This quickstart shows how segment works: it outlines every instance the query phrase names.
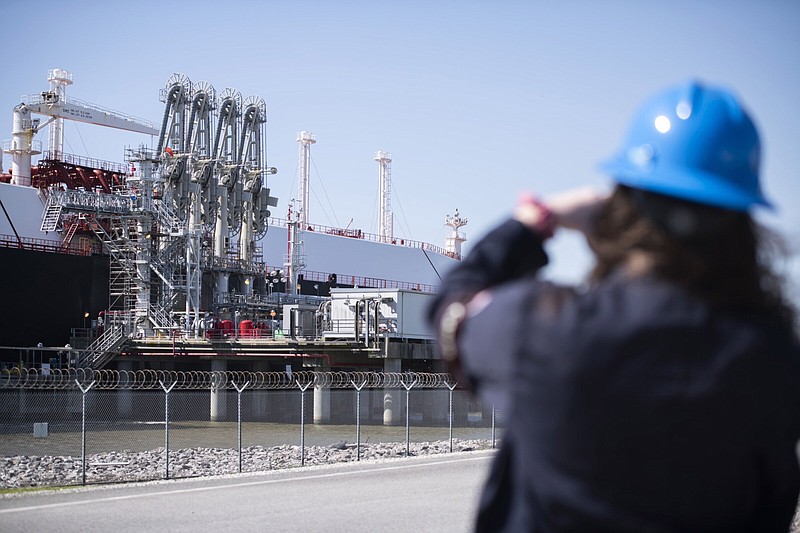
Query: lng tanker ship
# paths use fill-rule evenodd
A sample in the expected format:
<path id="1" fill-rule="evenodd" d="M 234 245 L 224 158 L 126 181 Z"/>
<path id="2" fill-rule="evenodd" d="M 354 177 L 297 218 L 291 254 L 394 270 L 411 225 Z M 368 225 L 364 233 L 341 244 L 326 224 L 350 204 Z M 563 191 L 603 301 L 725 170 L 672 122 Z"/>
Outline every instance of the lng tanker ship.
<path id="1" fill-rule="evenodd" d="M 4 304 L 0 324 L 0 346 L 60 346 L 75 339 L 76 330 L 91 331 L 87 343 L 101 340 L 118 348 L 128 339 L 225 337 L 232 326 L 237 335 L 242 322 L 273 335 L 286 305 L 319 307 L 326 296 L 345 288 L 433 292 L 443 273 L 460 259 L 464 236 L 458 229 L 467 223 L 458 213 L 445 219 L 450 229 L 444 248 L 393 236 L 391 201 L 391 153 L 376 152 L 381 202 L 378 234 L 314 224 L 309 218 L 309 165 L 314 133 L 299 132 L 299 199 L 284 208 L 286 219 L 272 216 L 280 201 L 272 195 L 267 181 L 277 170 L 267 164 L 265 145 L 266 105 L 260 97 L 244 98 L 232 88 L 218 93 L 208 82 L 193 83 L 182 74 L 173 74 L 160 93 L 165 112 L 159 125 L 66 96 L 73 74 L 58 68 L 49 72 L 49 90 L 27 97 L 14 108 L 12 139 L 3 143 L 3 170 L 11 159 L 10 171 L 0 174 L 0 258 Z M 113 163 L 64 153 L 63 120 L 73 120 L 149 136 L 152 144 L 126 149 L 125 163 Z M 35 136 L 47 127 L 47 150 Z"/>

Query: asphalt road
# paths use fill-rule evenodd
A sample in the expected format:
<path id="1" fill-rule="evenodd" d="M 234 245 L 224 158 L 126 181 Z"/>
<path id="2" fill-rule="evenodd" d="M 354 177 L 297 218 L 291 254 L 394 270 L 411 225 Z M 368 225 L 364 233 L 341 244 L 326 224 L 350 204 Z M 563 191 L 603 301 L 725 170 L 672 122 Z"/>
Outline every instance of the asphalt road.
<path id="1" fill-rule="evenodd" d="M 379 462 L 351 463 L 240 475 L 119 485 L 97 486 L 23 493 L 0 497 L 0 531 L 20 533 L 48 531 L 71 532 L 224 532 L 228 531 L 311 532 L 466 532 L 471 530 L 477 499 L 492 458 L 493 452 L 465 453 L 396 459 Z"/>

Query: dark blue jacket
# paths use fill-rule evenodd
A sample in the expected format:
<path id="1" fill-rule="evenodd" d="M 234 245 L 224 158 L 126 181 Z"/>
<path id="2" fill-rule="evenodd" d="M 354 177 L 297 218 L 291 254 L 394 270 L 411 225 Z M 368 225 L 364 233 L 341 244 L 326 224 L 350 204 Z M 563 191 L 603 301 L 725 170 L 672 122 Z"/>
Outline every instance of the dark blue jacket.
<path id="1" fill-rule="evenodd" d="M 611 277 L 584 293 L 538 280 L 534 274 L 548 262 L 540 238 L 516 221 L 509 221 L 486 236 L 444 281 L 430 315 L 435 326 L 444 307 L 455 299 L 466 300 L 482 289 L 491 287 L 489 305 L 473 311 L 461 325 L 458 338 L 461 370 L 476 391 L 505 415 L 506 430 L 481 502 L 477 531 L 588 532 L 787 532 L 797 504 L 800 475 L 795 447 L 800 435 L 800 349 L 792 332 L 764 315 L 716 310 L 670 283 L 651 277 Z"/>

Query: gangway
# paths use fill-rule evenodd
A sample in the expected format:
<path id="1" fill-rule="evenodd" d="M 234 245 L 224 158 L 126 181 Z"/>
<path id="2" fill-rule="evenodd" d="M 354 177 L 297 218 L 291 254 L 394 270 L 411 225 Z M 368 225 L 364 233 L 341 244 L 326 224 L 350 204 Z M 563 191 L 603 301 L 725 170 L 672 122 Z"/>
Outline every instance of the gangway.
<path id="1" fill-rule="evenodd" d="M 57 229 L 61 213 L 63 206 L 55 203 L 51 203 L 49 199 L 44 213 L 40 230 L 46 232 L 54 231 Z"/>

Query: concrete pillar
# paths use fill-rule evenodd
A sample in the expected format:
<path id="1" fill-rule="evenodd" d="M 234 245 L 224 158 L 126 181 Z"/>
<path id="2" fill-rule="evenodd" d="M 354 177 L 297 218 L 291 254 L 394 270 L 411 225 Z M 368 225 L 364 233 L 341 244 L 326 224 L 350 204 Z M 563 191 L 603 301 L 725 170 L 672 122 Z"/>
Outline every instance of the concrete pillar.
<path id="1" fill-rule="evenodd" d="M 30 406 L 31 402 L 29 400 L 29 390 L 25 388 L 20 388 L 18 393 L 19 397 L 19 412 L 24 414 L 28 414 L 34 412 L 34 409 Z"/>
<path id="2" fill-rule="evenodd" d="M 323 424 L 330 423 L 330 415 L 331 393 L 330 387 L 322 385 L 314 385 L 313 410 L 314 424 Z M 321 372 L 325 372 L 331 370 L 328 368 L 322 367 L 318 370 Z"/>
<path id="3" fill-rule="evenodd" d="M 396 389 L 384 389 L 383 402 L 383 424 L 386 426 L 398 425 L 404 423 L 404 415 L 402 407 L 402 395 L 400 390 Z M 397 373 L 401 372 L 401 359 L 387 359 L 384 360 L 384 372 L 390 373 Z"/>
<path id="4" fill-rule="evenodd" d="M 223 387 L 220 388 L 212 387 L 210 401 L 210 421 L 221 421 L 225 420 L 227 413 L 227 390 Z M 225 372 L 227 369 L 227 361 L 218 359 L 213 359 L 211 362 L 211 366 L 212 372 Z"/>
<path id="5" fill-rule="evenodd" d="M 265 420 L 269 409 L 268 398 L 268 391 L 263 390 L 254 390 L 249 393 L 250 397 L 250 402 L 249 402 L 251 411 L 250 416 L 251 420 Z M 261 360 L 253 362 L 253 372 L 270 372 L 270 364 L 268 360 Z"/>
<path id="6" fill-rule="evenodd" d="M 133 406 L 133 395 L 130 389 L 123 387 L 116 393 L 117 403 L 118 416 L 124 420 L 131 420 L 134 411 Z M 126 385 L 128 380 L 127 372 L 133 371 L 134 366 L 132 361 L 121 360 L 118 364 L 118 369 L 121 375 L 121 385 Z"/>

